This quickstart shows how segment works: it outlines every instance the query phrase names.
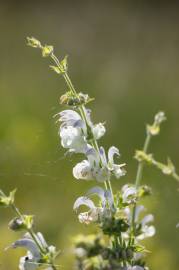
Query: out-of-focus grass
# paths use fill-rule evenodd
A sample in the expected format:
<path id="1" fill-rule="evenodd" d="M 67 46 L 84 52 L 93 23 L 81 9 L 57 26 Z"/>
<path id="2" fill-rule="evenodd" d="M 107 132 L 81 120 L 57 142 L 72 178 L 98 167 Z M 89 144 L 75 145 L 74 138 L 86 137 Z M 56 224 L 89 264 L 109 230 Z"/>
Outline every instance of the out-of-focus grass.
<path id="1" fill-rule="evenodd" d="M 70 237 L 81 232 L 86 233 L 91 230 L 79 224 L 75 215 L 72 210 L 72 205 L 76 197 L 84 193 L 93 183 L 86 183 L 74 180 L 71 172 L 73 165 L 83 157 L 71 157 L 70 162 L 64 156 L 65 151 L 61 148 L 57 134 L 58 129 L 52 116 L 62 108 L 58 105 L 59 96 L 67 90 L 63 81 L 48 69 L 48 61 L 41 58 L 40 53 L 25 46 L 25 37 L 33 35 L 46 43 L 54 45 L 58 56 L 69 54 L 69 61 L 70 73 L 78 90 L 88 93 L 96 98 L 95 102 L 91 105 L 95 121 L 106 121 L 107 133 L 101 142 L 106 148 L 112 145 L 118 146 L 122 155 L 121 160 L 127 162 L 127 177 L 115 183 L 116 189 L 127 181 L 134 182 L 136 167 L 136 162 L 132 159 L 135 148 L 140 148 L 144 140 L 145 123 L 152 121 L 153 115 L 159 110 L 165 110 L 169 120 L 163 125 L 160 137 L 154 139 L 150 149 L 155 152 L 158 159 L 162 159 L 169 155 L 175 162 L 178 167 L 179 154 L 178 149 L 179 125 L 178 86 L 179 54 L 178 7 L 168 2 L 161 5 L 125 3 L 121 1 L 76 1 L 72 3 L 66 3 L 62 1 L 52 1 L 47 3 L 41 2 L 13 2 L 0 3 L 0 19 L 1 35 L 0 50 L 1 54 L 0 69 L 0 87 L 1 91 L 0 108 L 0 172 L 1 188 L 6 191 L 18 187 L 17 202 L 24 212 L 36 214 L 36 228 L 45 234 L 50 243 L 57 245 L 62 251 L 59 263 L 65 269 L 71 269 L 72 265 L 71 242 Z M 146 200 L 147 208 L 155 214 L 157 233 L 155 238 L 146 243 L 152 252 L 147 258 L 151 269 L 178 269 L 179 259 L 178 260 L 179 232 L 174 228 L 179 219 L 179 198 L 177 190 L 178 186 L 172 179 L 163 176 L 153 169 L 146 169 L 144 176 L 144 182 L 150 184 L 154 191 L 154 198 Z M 4 247 L 19 237 L 8 230 L 7 224 L 13 214 L 8 209 L 0 209 L 0 232 L 1 236 L 0 247 L 0 261 L 2 269 L 16 269 L 19 255 L 24 254 L 23 250 L 3 252 Z"/>

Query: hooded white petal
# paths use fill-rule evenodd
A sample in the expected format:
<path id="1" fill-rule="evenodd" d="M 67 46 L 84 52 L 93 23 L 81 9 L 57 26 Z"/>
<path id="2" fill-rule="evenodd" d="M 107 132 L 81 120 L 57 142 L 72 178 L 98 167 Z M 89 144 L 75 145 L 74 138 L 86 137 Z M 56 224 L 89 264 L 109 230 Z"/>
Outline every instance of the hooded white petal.
<path id="1" fill-rule="evenodd" d="M 33 257 L 33 258 L 37 259 L 37 260 L 41 258 L 41 255 L 39 249 L 36 244 L 32 239 L 23 238 L 19 240 L 18 240 L 12 244 L 12 248 L 24 247 L 25 248 L 29 251 L 30 251 Z"/>
<path id="2" fill-rule="evenodd" d="M 41 234 L 43 233 L 38 232 L 36 235 L 38 239 L 38 240 L 45 249 L 49 248 L 48 247 L 46 240 L 45 240 L 43 235 Z"/>
<path id="3" fill-rule="evenodd" d="M 73 176 L 77 179 L 82 179 L 89 180 L 93 179 L 92 171 L 91 170 L 91 166 L 88 160 L 83 160 L 83 161 L 77 164 L 73 169 Z"/>
<path id="4" fill-rule="evenodd" d="M 59 113 L 60 117 L 59 121 L 62 122 L 67 123 L 65 124 L 70 125 L 74 126 L 73 125 L 76 121 L 81 120 L 81 116 L 75 111 L 71 110 L 65 110 Z"/>
<path id="5" fill-rule="evenodd" d="M 100 157 L 97 151 L 92 147 L 88 147 L 86 153 L 85 153 L 87 156 L 89 162 L 92 167 L 97 167 L 99 166 L 100 158 Z"/>
<path id="6" fill-rule="evenodd" d="M 154 221 L 154 216 L 152 214 L 148 214 L 150 215 L 147 215 L 143 218 L 141 222 L 142 226 L 143 227 L 147 225 L 149 223 Z"/>
<path id="7" fill-rule="evenodd" d="M 35 260 L 30 252 L 28 252 L 26 256 L 20 258 L 19 265 L 19 269 L 22 270 L 34 270 L 38 268 L 39 266 L 38 262 Z"/>
<path id="8" fill-rule="evenodd" d="M 105 134 L 106 130 L 103 124 L 101 123 L 99 123 L 95 125 L 92 127 L 93 134 L 95 139 L 98 140 L 99 139 Z"/>
<path id="9" fill-rule="evenodd" d="M 102 202 L 104 202 L 106 200 L 105 196 L 105 192 L 103 188 L 96 186 L 98 187 L 94 187 L 92 188 L 87 192 L 87 196 L 92 195 L 98 195 Z"/>
<path id="10" fill-rule="evenodd" d="M 103 166 L 107 167 L 107 160 L 105 151 L 103 147 L 100 147 L 99 151 L 101 160 L 103 165 Z"/>
<path id="11" fill-rule="evenodd" d="M 64 148 L 71 149 L 69 150 L 79 153 L 84 153 L 87 146 L 87 144 L 85 138 L 82 133 L 81 130 L 72 126 L 68 126 L 60 128 L 59 134 L 61 138 L 61 143 Z"/>
<path id="12" fill-rule="evenodd" d="M 119 152 L 118 148 L 117 148 L 113 146 L 109 148 L 108 153 L 108 159 L 110 164 L 113 164 L 114 162 L 114 155 L 118 155 L 119 156 L 120 155 Z"/>
<path id="13" fill-rule="evenodd" d="M 152 226 L 146 226 L 142 229 L 143 233 L 142 233 L 138 236 L 137 237 L 138 240 L 142 240 L 146 238 L 153 237 L 154 236 L 156 231 L 154 226 L 150 225 Z"/>
<path id="14" fill-rule="evenodd" d="M 135 187 L 128 185 L 124 185 L 122 189 L 122 197 L 124 202 L 126 202 L 130 203 L 133 198 L 135 198 L 137 191 Z"/>
<path id="15" fill-rule="evenodd" d="M 83 197 L 80 197 L 76 200 L 74 204 L 73 209 L 76 210 L 81 206 L 84 205 L 91 209 L 95 209 L 96 208 L 93 202 L 93 201 L 86 197 L 82 196 Z"/>

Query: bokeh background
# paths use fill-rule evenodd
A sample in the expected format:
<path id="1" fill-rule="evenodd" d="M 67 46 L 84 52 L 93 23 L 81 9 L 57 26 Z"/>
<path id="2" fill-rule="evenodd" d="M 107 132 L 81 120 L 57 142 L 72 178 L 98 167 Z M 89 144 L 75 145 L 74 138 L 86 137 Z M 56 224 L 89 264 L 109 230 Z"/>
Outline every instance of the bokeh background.
<path id="1" fill-rule="evenodd" d="M 63 80 L 47 68 L 49 64 L 48 59 L 42 59 L 39 51 L 27 47 L 25 43 L 25 36 L 35 36 L 45 43 L 54 45 L 58 56 L 69 55 L 69 62 L 70 74 L 77 89 L 87 93 L 96 99 L 91 105 L 94 121 L 106 121 L 107 134 L 100 142 L 107 148 L 112 145 L 118 146 L 122 155 L 121 161 L 127 163 L 127 176 L 115 183 L 116 189 L 125 183 L 134 181 L 137 163 L 133 158 L 134 150 L 142 146 L 145 135 L 145 123 L 152 123 L 153 115 L 159 110 L 165 110 L 168 120 L 163 126 L 160 136 L 153 139 L 150 150 L 155 153 L 156 158 L 163 161 L 170 156 L 179 169 L 179 26 L 178 5 L 173 1 L 73 1 L 1 1 L 0 2 L 0 28 L 1 32 L 0 45 L 0 187 L 7 192 L 15 187 L 18 189 L 16 202 L 25 213 L 34 214 L 36 222 L 36 229 L 42 231 L 50 243 L 54 244 L 62 251 L 58 263 L 62 265 L 61 269 L 73 269 L 73 258 L 71 246 L 71 238 L 78 233 L 94 231 L 79 224 L 76 216 L 72 209 L 73 202 L 78 196 L 83 194 L 93 183 L 86 183 L 74 180 L 72 176 L 72 166 L 83 157 L 71 157 L 69 161 L 64 155 L 65 151 L 61 147 L 57 133 L 59 129 L 52 116 L 63 108 L 59 106 L 59 96 L 67 90 Z M 155 238 L 146 241 L 147 248 L 153 252 L 148 254 L 147 260 L 151 269 L 177 270 L 179 263 L 179 232 L 176 228 L 179 218 L 179 184 L 169 177 L 164 176 L 153 168 L 146 168 L 143 181 L 152 186 L 154 196 L 145 201 L 149 211 L 155 214 L 155 221 L 157 232 Z M 9 209 L 0 209 L 0 269 L 9 270 L 17 269 L 19 255 L 23 255 L 25 250 L 11 250 L 4 252 L 4 248 L 20 236 L 8 230 L 7 225 L 13 214 Z"/>

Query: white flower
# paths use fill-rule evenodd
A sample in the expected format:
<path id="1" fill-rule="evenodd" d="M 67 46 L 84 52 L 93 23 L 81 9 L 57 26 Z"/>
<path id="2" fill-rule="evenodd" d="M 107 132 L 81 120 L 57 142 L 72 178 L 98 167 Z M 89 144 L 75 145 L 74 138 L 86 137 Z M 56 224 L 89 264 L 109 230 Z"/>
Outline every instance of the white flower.
<path id="1" fill-rule="evenodd" d="M 88 225 L 93 222 L 97 222 L 99 218 L 100 210 L 101 209 L 96 208 L 92 209 L 90 210 L 92 211 L 80 213 L 78 216 L 79 222 Z"/>
<path id="2" fill-rule="evenodd" d="M 136 225 L 137 230 L 139 227 L 139 231 L 137 232 L 136 239 L 137 240 L 139 241 L 144 239 L 150 237 L 154 236 L 156 231 L 154 226 L 149 224 L 154 221 L 154 218 L 152 214 L 150 214 L 146 215 L 143 219 L 140 219 L 139 217 L 141 213 L 141 212 L 145 210 L 144 206 L 140 205 L 139 205 L 137 206 L 136 207 L 135 216 L 134 220 Z M 132 215 L 131 208 L 127 207 L 124 210 L 124 214 L 125 214 L 129 221 L 130 223 L 132 219 Z M 128 239 L 129 237 L 129 236 L 128 232 L 123 234 L 124 238 Z"/>
<path id="3" fill-rule="evenodd" d="M 112 174 L 117 178 L 118 178 L 124 175 L 124 171 L 122 167 L 126 164 L 121 164 L 119 165 L 114 163 L 114 159 L 113 158 L 114 154 L 118 154 L 119 156 L 119 152 L 117 148 L 113 147 L 110 148 L 108 152 L 108 162 L 107 160 L 103 146 L 102 148 L 101 146 L 98 154 L 97 150 L 92 147 L 88 145 L 86 153 L 85 153 L 88 159 L 89 160 L 84 160 L 76 165 L 73 169 L 73 174 L 76 179 L 81 179 L 90 180 L 94 179 L 100 182 L 105 182 L 103 181 L 109 180 Z"/>
<path id="4" fill-rule="evenodd" d="M 75 202 L 73 208 L 75 210 L 76 210 L 82 205 L 84 205 L 88 207 L 89 209 L 89 211 L 87 212 L 80 213 L 78 217 L 81 224 L 82 223 L 83 223 L 87 225 L 91 223 L 92 222 L 96 222 L 98 219 L 98 215 L 100 210 L 99 210 L 89 198 L 85 197 L 79 197 Z"/>
<path id="5" fill-rule="evenodd" d="M 106 130 L 103 124 L 101 123 L 97 123 L 99 124 L 94 125 L 92 128 L 93 135 L 96 140 L 100 139 L 104 134 L 105 134 Z"/>
<path id="6" fill-rule="evenodd" d="M 81 130 L 81 129 L 73 127 L 74 126 L 67 126 L 60 128 L 59 133 L 59 134 L 61 138 L 61 143 L 64 148 L 70 149 L 71 152 L 82 153 L 85 151 L 87 144 L 85 138 L 82 133 Z"/>
<path id="7" fill-rule="evenodd" d="M 129 203 L 135 202 L 137 194 L 137 189 L 133 186 L 127 184 L 123 186 L 122 189 L 122 194 L 123 202 L 126 203 L 131 204 Z"/>
<path id="8" fill-rule="evenodd" d="M 73 169 L 73 174 L 76 179 L 80 179 L 91 180 L 93 177 L 90 164 L 88 160 L 83 160 L 83 161 L 77 164 Z"/>
<path id="9" fill-rule="evenodd" d="M 108 179 L 107 176 L 107 171 L 104 167 L 100 166 L 100 158 L 97 152 L 94 148 L 90 147 L 88 147 L 88 149 L 86 152 L 86 153 L 88 160 L 84 160 L 76 165 L 73 169 L 73 174 L 76 179 L 81 179 L 90 180 L 95 179 L 100 182 Z"/>
<path id="10" fill-rule="evenodd" d="M 61 112 L 60 111 L 59 116 L 60 116 L 59 121 L 63 123 L 62 124 L 61 126 L 79 126 L 83 127 L 84 131 L 85 129 L 85 124 L 81 117 L 76 111 L 72 110 L 65 110 Z"/>
<path id="11" fill-rule="evenodd" d="M 35 261 L 31 253 L 29 252 L 27 252 L 27 255 L 23 257 L 20 258 L 19 265 L 19 269 L 22 270 L 34 270 L 38 268 L 38 266 L 39 266 L 37 261 Z"/>
<path id="12" fill-rule="evenodd" d="M 40 259 L 41 259 L 41 254 L 36 244 L 32 238 L 30 238 L 29 234 L 27 234 L 21 239 L 20 239 L 13 243 L 11 247 L 14 248 L 23 247 L 27 249 L 28 251 L 26 256 L 20 258 L 19 267 L 20 270 L 33 270 L 38 268 Z"/>
<path id="13" fill-rule="evenodd" d="M 112 198 L 111 193 L 110 191 L 105 191 L 100 187 L 95 187 L 91 189 L 88 192 L 86 197 L 84 196 L 78 198 L 75 202 L 73 208 L 75 211 L 79 209 L 80 206 L 87 206 L 89 209 L 89 211 L 87 212 L 80 213 L 78 216 L 80 223 L 83 223 L 87 225 L 93 222 L 97 222 L 101 220 L 105 215 L 105 217 L 109 217 L 111 215 L 111 211 L 113 211 L 113 202 Z M 97 195 L 100 197 L 101 201 L 101 207 L 96 207 L 92 200 L 87 197 L 91 195 Z"/>
<path id="14" fill-rule="evenodd" d="M 76 111 L 70 110 L 65 110 L 58 114 L 60 115 L 59 121 L 62 122 L 62 123 L 60 127 L 59 134 L 61 138 L 61 143 L 63 147 L 69 149 L 74 152 L 79 153 L 83 153 L 85 150 L 87 146 L 86 138 L 87 134 L 87 130 L 85 122 L 83 121 L 81 117 Z"/>
<path id="15" fill-rule="evenodd" d="M 75 254 L 78 258 L 82 258 L 86 256 L 87 254 L 86 250 L 84 248 L 78 247 L 80 248 L 75 248 Z"/>
<path id="16" fill-rule="evenodd" d="M 120 177 L 125 175 L 125 170 L 124 172 L 123 167 L 126 165 L 124 164 L 115 164 L 114 161 L 114 155 L 120 156 L 119 151 L 116 147 L 113 146 L 109 148 L 108 153 L 108 169 L 114 174 L 117 179 L 120 178 Z M 104 156 L 105 153 L 104 151 L 103 148 L 101 148 L 101 153 L 102 151 Z"/>
<path id="17" fill-rule="evenodd" d="M 19 265 L 19 269 L 22 270 L 34 270 L 38 268 L 40 266 L 42 257 L 39 247 L 36 243 L 31 237 L 29 233 L 26 233 L 23 238 L 18 240 L 11 245 L 12 248 L 16 248 L 20 247 L 25 248 L 27 249 L 27 253 L 26 256 L 20 258 Z M 56 250 L 55 247 L 51 246 L 48 246 L 43 236 L 39 231 L 36 235 L 35 234 L 36 239 L 43 250 L 45 250 L 50 253 L 56 254 Z"/>
<path id="18" fill-rule="evenodd" d="M 154 236 L 156 231 L 154 226 L 152 225 L 147 225 L 155 220 L 154 219 L 154 218 L 152 214 L 148 214 L 150 215 L 146 215 L 141 221 L 141 231 L 142 233 L 138 236 L 137 237 L 138 240 L 142 240 L 146 238 Z"/>

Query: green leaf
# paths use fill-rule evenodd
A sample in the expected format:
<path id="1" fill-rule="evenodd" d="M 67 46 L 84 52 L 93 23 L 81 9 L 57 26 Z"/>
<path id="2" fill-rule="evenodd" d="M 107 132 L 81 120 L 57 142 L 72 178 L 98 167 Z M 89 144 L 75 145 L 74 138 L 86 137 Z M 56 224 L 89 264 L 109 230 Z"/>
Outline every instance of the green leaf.
<path id="1" fill-rule="evenodd" d="M 9 195 L 10 196 L 6 196 L 1 190 L 0 195 L 0 206 L 4 206 L 7 207 L 13 204 L 14 202 L 15 197 L 16 189 L 12 191 L 11 191 Z"/>
<path id="2" fill-rule="evenodd" d="M 66 55 L 62 61 L 60 63 L 61 67 L 62 65 L 63 72 L 66 72 L 68 69 L 68 64 L 67 60 L 68 56 Z"/>
<path id="3" fill-rule="evenodd" d="M 33 217 L 34 219 L 33 215 L 26 215 L 22 216 L 24 217 L 24 224 L 27 229 L 31 229 L 34 223 L 34 220 Z"/>
<path id="4" fill-rule="evenodd" d="M 63 73 L 59 67 L 55 66 L 50 66 L 51 69 L 58 74 L 62 74 Z"/>

